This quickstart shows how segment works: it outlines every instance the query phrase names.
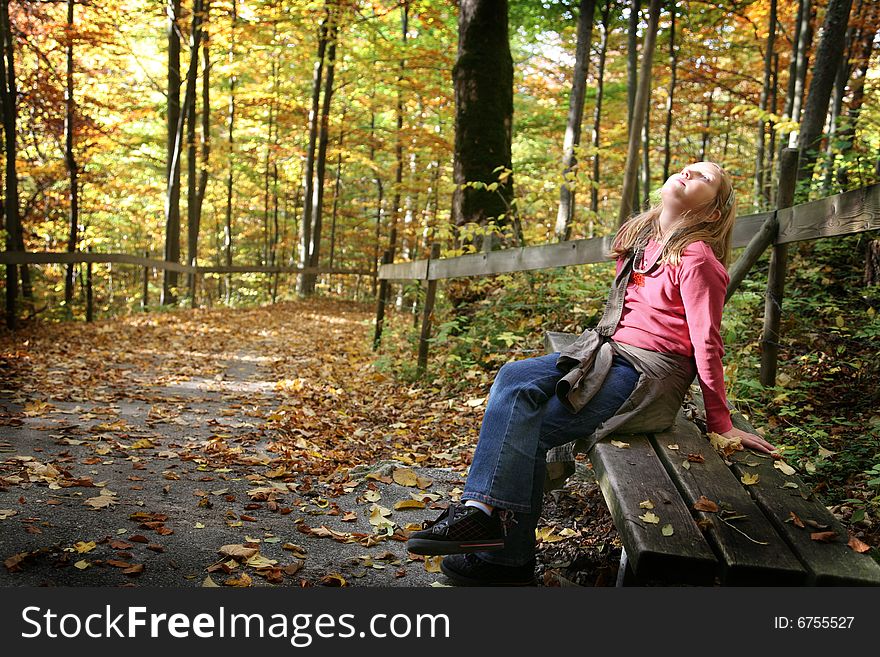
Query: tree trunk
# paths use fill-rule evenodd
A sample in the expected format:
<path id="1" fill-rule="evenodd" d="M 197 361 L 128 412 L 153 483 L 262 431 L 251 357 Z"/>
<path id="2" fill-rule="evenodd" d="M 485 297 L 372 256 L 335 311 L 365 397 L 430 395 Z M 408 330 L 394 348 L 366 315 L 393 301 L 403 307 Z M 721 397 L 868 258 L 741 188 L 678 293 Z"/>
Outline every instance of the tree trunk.
<path id="1" fill-rule="evenodd" d="M 613 0 L 606 0 L 602 15 L 602 33 L 600 45 L 600 54 L 597 85 L 596 105 L 593 118 L 592 145 L 594 150 L 590 209 L 594 217 L 598 214 L 598 203 L 600 176 L 600 157 L 599 153 L 602 106 L 604 91 L 604 77 L 608 38 L 610 9 Z"/>
<path id="2" fill-rule="evenodd" d="M 809 64 L 809 51 L 811 46 L 813 33 L 812 26 L 812 9 L 810 0 L 803 0 L 799 26 L 799 36 L 796 53 L 796 73 L 792 90 L 791 107 L 791 120 L 799 123 L 801 119 L 801 110 L 803 103 L 807 72 Z M 793 132 L 788 134 L 788 147 L 797 147 L 798 132 Z"/>
<path id="3" fill-rule="evenodd" d="M 229 78 L 230 92 L 228 115 L 228 161 L 227 194 L 224 239 L 225 263 L 227 267 L 232 267 L 232 241 L 233 171 L 235 104 L 235 90 L 237 78 L 233 71 Z M 235 31 L 237 24 L 237 0 L 232 0 L 232 8 L 230 42 L 227 60 L 230 66 L 234 64 L 235 58 Z M 231 302 L 232 276 L 230 272 L 226 277 L 226 287 L 225 294 L 227 303 Z"/>
<path id="4" fill-rule="evenodd" d="M 327 148 L 329 140 L 329 117 L 333 91 L 336 52 L 338 40 L 338 26 L 336 22 L 337 16 L 333 16 L 328 35 L 329 44 L 327 70 L 325 81 L 321 111 L 315 181 L 316 188 L 313 225 L 312 232 L 312 248 L 309 254 L 308 265 L 315 268 L 319 267 L 323 224 L 323 206 Z M 313 294 L 317 278 L 316 272 L 304 276 L 304 290 L 306 294 Z"/>
<path id="5" fill-rule="evenodd" d="M 671 132 L 674 102 L 674 94 L 676 86 L 677 74 L 677 56 L 678 52 L 675 43 L 675 37 L 676 1 L 672 0 L 669 5 L 670 17 L 670 73 L 671 77 L 667 101 L 667 105 L 666 120 L 664 134 L 664 158 L 663 175 L 662 179 L 664 183 L 670 177 L 671 155 L 671 142 L 670 138 Z"/>
<path id="6" fill-rule="evenodd" d="M 4 213 L 6 228 L 6 251 L 18 251 L 22 240 L 19 210 L 18 181 L 16 165 L 17 149 L 17 94 L 14 61 L 14 36 L 11 31 L 9 19 L 9 0 L 0 0 L 0 45 L 2 57 L 0 64 L 0 98 L 2 102 L 3 126 L 5 137 L 5 180 Z M 10 330 L 17 327 L 18 266 L 10 264 L 6 266 L 6 325 Z"/>
<path id="7" fill-rule="evenodd" d="M 334 188 L 333 201 L 331 219 L 331 230 L 329 260 L 329 268 L 333 268 L 335 261 L 336 235 L 338 205 L 341 183 L 342 149 L 344 137 L 345 118 L 346 114 L 346 108 L 343 108 L 338 143 L 339 152 L 338 150 Z"/>
<path id="8" fill-rule="evenodd" d="M 661 6 L 661 0 L 651 0 L 649 23 L 648 29 L 645 35 L 640 76 L 634 106 L 633 118 L 629 128 L 629 139 L 620 208 L 618 220 L 621 225 L 632 213 L 634 208 L 639 207 L 633 203 L 633 196 L 635 192 L 638 178 L 639 156 L 639 146 L 650 94 L 651 71 Z"/>
<path id="9" fill-rule="evenodd" d="M 309 120 L 309 141 L 306 153 L 306 164 L 304 174 L 303 214 L 301 228 L 302 235 L 300 260 L 302 268 L 307 266 L 311 258 L 313 233 L 312 226 L 314 203 L 314 182 L 315 154 L 317 143 L 319 115 L 319 108 L 325 53 L 328 40 L 328 24 L 331 18 L 329 5 L 325 3 L 325 16 L 319 29 L 317 55 L 314 67 L 312 87 L 312 99 Z M 312 280 L 305 274 L 301 274 L 299 281 L 299 293 L 305 295 L 310 294 L 310 288 L 313 284 Z"/>
<path id="10" fill-rule="evenodd" d="M 195 225 L 191 230 L 193 237 L 191 255 L 191 261 L 193 265 L 197 265 L 200 227 L 202 218 L 202 210 L 208 182 L 208 168 L 210 153 L 210 64 L 209 39 L 203 37 L 203 70 L 201 144 L 201 164 L 196 195 L 196 206 L 194 216 Z M 209 21 L 210 7 L 210 0 L 204 0 L 203 8 L 202 31 L 206 31 L 204 25 Z M 195 283 L 189 293 L 195 307 L 196 297 Z"/>
<path id="11" fill-rule="evenodd" d="M 405 60 L 402 58 L 399 64 L 396 116 L 397 127 L 395 149 L 395 156 L 396 160 L 394 194 L 392 198 L 391 217 L 391 222 L 389 234 L 389 248 L 391 259 L 393 263 L 397 251 L 398 231 L 403 173 L 403 149 L 402 136 L 404 120 L 403 115 L 403 106 L 402 83 L 404 78 Z M 409 5 L 408 0 L 404 0 L 401 4 L 402 46 L 406 49 L 408 25 L 408 13 Z M 391 286 L 387 285 L 386 289 L 390 295 Z M 386 298 L 386 304 L 390 300 Z"/>
<path id="12" fill-rule="evenodd" d="M 855 136 L 855 132 L 865 97 L 865 82 L 869 68 L 872 55 L 874 39 L 874 29 L 862 29 L 857 40 L 860 44 L 857 59 L 853 62 L 854 70 L 849 84 L 852 96 L 848 108 L 846 117 L 842 124 L 837 140 L 843 144 L 843 148 L 849 148 Z M 866 8 L 869 13 L 867 25 L 877 25 L 880 20 L 880 7 L 875 3 L 869 3 Z M 849 188 L 849 174 L 847 169 L 842 166 L 837 169 L 837 182 L 844 189 Z"/>
<path id="13" fill-rule="evenodd" d="M 563 148 L 563 180 L 560 190 L 560 199 L 555 228 L 556 237 L 560 241 L 569 240 L 575 205 L 574 181 L 577 165 L 576 150 L 580 143 L 591 42 L 595 0 L 580 0 L 577 33 L 576 55 Z"/>
<path id="14" fill-rule="evenodd" d="M 166 230 L 164 260 L 177 263 L 180 258 L 180 170 L 179 162 L 180 96 L 181 77 L 180 72 L 180 34 L 177 23 L 181 13 L 181 0 L 168 0 L 168 12 L 169 16 L 168 35 L 169 49 L 168 61 L 167 162 L 167 187 L 165 203 Z M 177 272 L 165 269 L 163 273 L 163 287 L 160 304 L 173 304 L 176 300 Z"/>
<path id="15" fill-rule="evenodd" d="M 69 224 L 69 233 L 67 251 L 73 253 L 76 249 L 78 230 L 78 184 L 77 179 L 78 171 L 73 151 L 74 131 L 74 119 L 73 46 L 74 0 L 68 0 L 67 15 L 67 54 L 65 109 L 65 162 L 68 173 L 70 189 Z M 65 308 L 70 312 L 73 296 L 73 263 L 69 263 L 66 268 L 65 283 Z"/>
<path id="16" fill-rule="evenodd" d="M 641 0 L 631 0 L 628 22 L 627 37 L 627 73 L 628 129 L 632 129 L 638 82 L 638 44 L 637 31 L 641 6 Z M 637 175 L 633 189 L 632 208 L 639 208 L 639 180 Z"/>
<path id="17" fill-rule="evenodd" d="M 645 108 L 645 117 L 642 132 L 643 147 L 642 148 L 642 178 L 643 198 L 641 204 L 642 211 L 649 209 L 649 196 L 651 188 L 650 167 L 650 102 L 648 102 Z"/>
<path id="18" fill-rule="evenodd" d="M 493 218 L 500 228 L 510 225 L 513 199 L 513 183 L 511 153 L 511 138 L 513 115 L 513 64 L 508 41 L 508 0 L 461 0 L 458 20 L 459 38 L 457 60 L 453 71 L 456 111 L 453 178 L 456 186 L 452 203 L 452 215 L 457 229 L 471 222 L 485 227 Z M 478 237 L 472 243 L 478 250 L 484 245 Z M 461 236 L 457 230 L 457 241 L 462 242 Z"/>
<path id="19" fill-rule="evenodd" d="M 278 20 L 277 14 L 273 21 L 272 41 L 273 49 L 271 68 L 271 78 L 272 82 L 271 97 L 268 104 L 268 122 L 264 165 L 263 220 L 261 264 L 272 266 L 274 257 L 271 252 L 269 220 L 270 190 L 270 174 L 272 157 L 275 140 L 273 131 L 277 131 L 275 118 L 277 97 L 278 79 L 278 69 L 276 41 Z"/>
<path id="20" fill-rule="evenodd" d="M 768 33 L 764 61 L 764 75 L 762 88 L 759 101 L 760 115 L 757 125 L 757 135 L 756 158 L 754 176 L 753 204 L 759 212 L 763 204 L 767 202 L 764 196 L 766 170 L 765 165 L 765 137 L 766 123 L 765 116 L 768 110 L 772 69 L 772 59 L 774 51 L 777 13 L 777 0 L 771 0 L 768 24 Z"/>
<path id="21" fill-rule="evenodd" d="M 852 0 L 829 0 L 822 31 L 822 38 L 817 49 L 810 87 L 801 124 L 799 138 L 799 162 L 798 181 L 811 180 L 821 138 L 822 129 L 827 111 L 832 87 L 843 53 L 843 48 Z"/>
<path id="22" fill-rule="evenodd" d="M 768 162 L 764 168 L 765 174 L 763 178 L 764 182 L 764 191 L 763 193 L 769 207 L 775 207 L 775 189 L 774 180 L 776 145 L 776 133 L 775 124 L 772 120 L 768 122 L 770 142 L 767 150 Z M 770 104 L 770 110 L 775 115 L 778 109 L 779 53 L 774 53 L 774 60 L 771 87 Z"/>
<path id="23" fill-rule="evenodd" d="M 204 16 L 204 7 L 203 0 L 195 0 L 192 15 L 192 27 L 190 41 L 190 64 L 188 70 L 185 100 L 186 114 L 187 161 L 188 166 L 187 183 L 187 265 L 196 266 L 199 220 L 199 207 L 197 186 L 198 182 L 198 167 L 196 143 L 196 89 L 199 61 L 199 50 L 202 37 L 202 24 Z M 191 304 L 195 306 L 195 275 L 191 273 L 187 275 L 187 286 Z"/>
<path id="24" fill-rule="evenodd" d="M 700 160 L 705 161 L 708 156 L 708 152 L 710 137 L 710 130 L 714 96 L 714 88 L 709 94 L 706 104 L 706 111 L 702 135 L 700 156 Z"/>

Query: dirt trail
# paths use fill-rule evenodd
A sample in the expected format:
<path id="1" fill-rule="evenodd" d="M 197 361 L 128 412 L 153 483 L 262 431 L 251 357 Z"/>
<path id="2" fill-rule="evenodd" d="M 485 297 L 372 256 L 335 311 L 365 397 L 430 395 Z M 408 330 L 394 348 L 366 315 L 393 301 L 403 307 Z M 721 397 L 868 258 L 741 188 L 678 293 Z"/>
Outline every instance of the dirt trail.
<path id="1" fill-rule="evenodd" d="M 459 496 L 482 414 L 485 385 L 455 396 L 431 385 L 402 387 L 375 369 L 369 349 L 370 311 L 364 307 L 317 300 L 244 310 L 213 309 L 128 317 L 96 323 L 40 326 L 0 338 L 0 559 L 0 585 L 137 586 L 422 586 L 448 583 L 435 560 L 410 557 L 405 549 L 405 532 Z M 608 580 L 614 537 L 601 513 L 583 515 L 596 498 L 594 485 L 582 484 L 548 498 L 547 548 L 542 553 L 542 569 L 572 567 L 594 579 Z M 576 549 L 577 541 L 555 541 L 562 523 L 587 551 Z M 593 530 L 586 541 L 584 527 L 592 522 Z"/>

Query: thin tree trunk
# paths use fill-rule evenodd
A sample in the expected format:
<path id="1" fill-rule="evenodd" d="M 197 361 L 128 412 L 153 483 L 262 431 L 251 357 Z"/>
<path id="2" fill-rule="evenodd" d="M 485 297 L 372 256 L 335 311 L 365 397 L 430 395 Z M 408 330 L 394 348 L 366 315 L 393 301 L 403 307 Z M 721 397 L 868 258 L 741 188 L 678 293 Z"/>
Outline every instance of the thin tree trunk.
<path id="1" fill-rule="evenodd" d="M 631 0 L 627 34 L 628 42 L 627 46 L 628 112 L 628 129 L 632 130 L 638 84 L 638 47 L 637 30 L 641 5 L 641 0 Z M 639 208 L 639 180 L 637 175 L 633 188 L 633 196 L 630 208 Z"/>
<path id="2" fill-rule="evenodd" d="M 209 20 L 210 8 L 210 0 L 203 0 L 203 14 L 200 28 L 203 34 L 203 75 L 201 129 L 201 162 L 196 193 L 195 208 L 192 220 L 194 224 L 189 228 L 192 239 L 190 256 L 191 264 L 195 266 L 198 262 L 198 255 L 199 237 L 203 206 L 208 180 L 208 168 L 210 153 L 210 48 L 209 39 L 204 37 L 205 27 Z M 193 285 L 190 291 L 190 297 L 194 307 L 196 304 L 195 276 L 193 276 Z"/>
<path id="3" fill-rule="evenodd" d="M 224 235 L 225 262 L 228 267 L 232 267 L 232 245 L 233 241 L 232 224 L 233 190 L 234 135 L 235 109 L 235 92 L 237 77 L 233 71 L 230 75 L 229 83 L 230 87 L 230 93 L 228 115 L 228 166 L 226 216 Z M 237 0 L 232 0 L 232 10 L 230 43 L 228 55 L 228 62 L 231 66 L 235 60 L 235 31 L 237 24 Z M 231 302 L 232 280 L 232 273 L 226 275 L 226 303 Z"/>
<path id="4" fill-rule="evenodd" d="M 5 180 L 4 215 L 6 226 L 6 250 L 17 252 L 22 241 L 19 208 L 18 183 L 16 164 L 17 150 L 17 94 L 14 61 L 14 40 L 9 21 L 9 0 L 0 0 L 0 45 L 2 57 L 0 64 L 0 100 L 2 102 L 3 125 L 5 136 Z M 14 329 L 17 325 L 18 267 L 11 264 L 6 266 L 6 328 Z"/>
<path id="5" fill-rule="evenodd" d="M 343 108 L 338 143 L 338 150 L 337 160 L 331 220 L 331 231 L 329 261 L 329 268 L 333 268 L 335 261 L 336 235 L 338 204 L 341 184 L 342 154 L 342 149 L 344 137 L 344 131 L 346 111 L 347 108 Z"/>
<path id="6" fill-rule="evenodd" d="M 67 54 L 65 109 L 65 162 L 69 177 L 69 196 L 70 200 L 69 213 L 69 233 L 67 251 L 73 253 L 76 249 L 78 230 L 78 184 L 77 179 L 78 173 L 77 166 L 73 151 L 74 133 L 74 93 L 73 70 L 74 66 L 73 51 L 73 29 L 75 0 L 68 0 L 67 15 Z M 73 296 L 73 263 L 69 263 L 66 268 L 65 283 L 65 308 L 70 312 Z"/>
<path id="7" fill-rule="evenodd" d="M 805 107 L 799 135 L 799 166 L 798 181 L 811 180 L 820 142 L 822 129 L 827 111 L 832 87 L 843 53 L 843 47 L 852 0 L 829 0 L 822 30 L 822 37 L 817 50 L 810 88 Z"/>
<path id="8" fill-rule="evenodd" d="M 181 76 L 180 71 L 180 34 L 177 23 L 181 13 L 181 0 L 168 0 L 167 8 L 168 16 L 168 85 L 167 162 L 167 187 L 165 203 L 166 230 L 164 260 L 177 263 L 180 258 L 180 169 L 179 163 L 180 99 Z M 164 305 L 176 302 L 177 272 L 163 269 L 163 285 L 160 303 Z"/>
<path id="9" fill-rule="evenodd" d="M 325 16 L 319 29 L 317 54 L 314 68 L 312 86 L 312 99 L 309 120 L 309 139 L 306 155 L 306 164 L 304 174 L 304 183 L 301 251 L 300 260 L 302 268 L 308 266 L 312 249 L 312 223 L 314 204 L 313 194 L 314 188 L 315 153 L 317 144 L 319 113 L 319 106 L 325 54 L 328 40 L 328 24 L 330 20 L 330 7 L 325 2 Z M 299 281 L 299 294 L 308 294 L 310 281 L 306 274 L 301 274 Z"/>
<path id="10" fill-rule="evenodd" d="M 569 239 L 575 206 L 574 180 L 577 166 L 576 150 L 580 144 L 582 122 L 592 35 L 592 27 L 595 8 L 595 0 L 580 0 L 577 27 L 577 36 L 576 55 L 563 148 L 563 180 L 560 190 L 560 201 L 558 209 L 555 230 L 557 240 L 562 241 Z"/>
<path id="11" fill-rule="evenodd" d="M 629 127 L 629 138 L 618 222 L 622 224 L 638 205 L 633 203 L 633 196 L 636 190 L 638 180 L 639 148 L 642 130 L 649 101 L 652 64 L 661 7 L 661 0 L 651 0 L 649 23 L 648 29 L 645 35 L 640 76 L 634 106 L 633 119 Z"/>
<path id="12" fill-rule="evenodd" d="M 645 117 L 642 132 L 643 145 L 642 152 L 642 177 L 643 197 L 641 205 L 642 210 L 647 210 L 649 206 L 649 196 L 651 188 L 650 169 L 650 111 L 651 105 L 649 100 L 645 108 Z"/>
<path id="13" fill-rule="evenodd" d="M 196 89 L 199 61 L 199 52 L 202 28 L 203 6 L 202 0 L 194 0 L 190 41 L 190 65 L 188 69 L 185 102 L 187 153 L 187 265 L 196 266 L 195 258 L 198 220 L 197 215 L 197 153 L 195 140 L 196 130 Z M 194 294 L 195 275 L 191 273 L 187 275 L 187 285 L 191 304 L 194 304 L 193 292 Z"/>
<path id="14" fill-rule="evenodd" d="M 600 54 L 597 85 L 596 105 L 593 118 L 592 145 L 594 149 L 590 209 L 594 217 L 598 214 L 598 204 L 600 177 L 600 157 L 599 153 L 602 106 L 604 91 L 604 76 L 607 51 L 610 11 L 613 0 L 606 0 L 602 15 L 602 33 L 600 45 Z"/>
<path id="15" fill-rule="evenodd" d="M 775 122 L 771 120 L 768 123 L 770 141 L 767 151 L 768 157 L 768 161 L 764 169 L 765 173 L 764 177 L 764 197 L 768 207 L 775 207 L 775 187 L 774 180 L 776 145 L 776 135 Z M 771 112 L 775 115 L 778 109 L 779 53 L 774 53 L 774 60 L 771 86 L 770 105 Z"/>
<path id="16" fill-rule="evenodd" d="M 397 130 L 396 135 L 395 154 L 396 160 L 394 194 L 392 198 L 391 217 L 391 222 L 389 234 L 389 249 L 393 263 L 397 250 L 398 228 L 403 170 L 403 148 L 402 137 L 404 121 L 403 114 L 403 91 L 402 87 L 406 63 L 405 58 L 401 58 L 399 65 L 396 113 Z M 402 46 L 405 53 L 407 41 L 409 0 L 402 0 L 401 8 Z M 385 289 L 389 296 L 391 291 L 390 283 Z M 390 301 L 390 296 L 385 300 L 386 304 Z"/>
<path id="17" fill-rule="evenodd" d="M 764 180 L 766 175 L 765 162 L 765 138 L 766 122 L 765 117 L 768 107 L 772 69 L 772 58 L 774 54 L 777 13 L 777 0 L 771 0 L 768 24 L 768 33 L 764 61 L 764 75 L 762 88 L 759 101 L 760 115 L 757 125 L 757 137 L 756 156 L 754 176 L 753 203 L 756 209 L 761 210 L 763 195 L 765 184 Z"/>
<path id="18" fill-rule="evenodd" d="M 671 140 L 670 140 L 677 75 L 677 59 L 678 51 L 676 47 L 675 33 L 676 19 L 676 0 L 671 0 L 669 4 L 670 18 L 670 82 L 667 100 L 667 105 L 666 120 L 664 134 L 664 156 L 663 175 L 662 179 L 664 182 L 670 177 L 671 155 Z"/>
<path id="19" fill-rule="evenodd" d="M 309 255 L 309 267 L 319 268 L 323 221 L 323 207 L 326 161 L 326 156 L 329 140 L 329 117 L 332 99 L 335 73 L 335 62 L 338 39 L 338 25 L 336 21 L 339 16 L 334 16 L 330 28 L 328 37 L 329 41 L 327 71 L 324 88 L 320 122 L 318 150 L 316 166 L 316 187 L 312 245 L 312 249 Z M 307 282 L 303 285 L 307 294 L 313 294 L 318 274 L 312 273 L 304 277 Z"/>
<path id="20" fill-rule="evenodd" d="M 274 140 L 273 136 L 275 128 L 275 107 L 277 98 L 278 76 L 278 68 L 276 56 L 277 50 L 272 54 L 271 73 L 272 87 L 268 110 L 268 122 L 264 169 L 263 228 L 262 235 L 263 241 L 261 261 L 264 266 L 271 263 L 273 257 L 271 253 L 269 219 L 270 191 L 270 172 Z M 274 49 L 276 40 L 278 19 L 277 15 L 273 21 L 272 43 Z M 277 12 L 277 4 L 275 8 Z"/>
<path id="21" fill-rule="evenodd" d="M 709 94 L 708 100 L 706 104 L 706 111 L 702 135 L 700 158 L 701 161 L 705 161 L 708 156 L 708 151 L 710 139 L 710 134 L 711 120 L 713 108 L 714 90 L 711 90 Z"/>
<path id="22" fill-rule="evenodd" d="M 800 16 L 800 25 L 796 56 L 796 74 L 792 91 L 791 118 L 793 122 L 801 122 L 801 108 L 803 103 L 807 72 L 809 64 L 809 51 L 812 41 L 812 24 L 811 19 L 812 9 L 810 0 L 803 0 L 803 12 Z M 793 148 L 797 147 L 799 132 L 795 131 L 788 134 L 788 146 Z"/>

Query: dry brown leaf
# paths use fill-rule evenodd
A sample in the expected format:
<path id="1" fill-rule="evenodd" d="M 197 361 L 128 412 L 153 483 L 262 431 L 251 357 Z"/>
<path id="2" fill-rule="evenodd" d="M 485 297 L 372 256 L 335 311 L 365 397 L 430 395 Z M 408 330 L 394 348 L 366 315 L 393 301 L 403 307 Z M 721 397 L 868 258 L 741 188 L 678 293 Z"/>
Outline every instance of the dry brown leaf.
<path id="1" fill-rule="evenodd" d="M 848 545 L 851 549 L 858 553 L 862 553 L 866 552 L 870 550 L 870 546 L 863 542 L 855 536 L 850 535 Z"/>
<path id="2" fill-rule="evenodd" d="M 710 500 L 704 496 L 701 496 L 693 506 L 694 510 L 702 511 L 712 513 L 717 513 L 719 510 L 719 506 L 715 502 Z"/>
<path id="3" fill-rule="evenodd" d="M 823 532 L 814 532 L 810 534 L 811 539 L 818 542 L 833 542 L 837 537 L 837 533 L 833 531 L 825 531 Z"/>
<path id="4" fill-rule="evenodd" d="M 795 512 L 790 511 L 790 518 L 794 525 L 800 528 L 805 528 L 805 524 Z"/>
<path id="5" fill-rule="evenodd" d="M 256 548 L 246 547 L 240 544 L 227 544 L 218 549 L 218 553 L 223 556 L 230 557 L 241 560 L 247 560 L 258 554 L 259 550 Z"/>

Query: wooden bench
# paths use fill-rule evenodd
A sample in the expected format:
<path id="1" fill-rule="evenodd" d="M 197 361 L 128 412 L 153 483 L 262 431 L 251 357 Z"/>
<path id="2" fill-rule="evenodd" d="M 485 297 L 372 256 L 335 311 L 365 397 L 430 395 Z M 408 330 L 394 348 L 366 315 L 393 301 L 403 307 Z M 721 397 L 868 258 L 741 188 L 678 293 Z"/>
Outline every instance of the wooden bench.
<path id="1" fill-rule="evenodd" d="M 797 476 L 784 474 L 769 456 L 749 450 L 733 452 L 726 463 L 683 409 L 671 429 L 651 435 L 617 435 L 613 439 L 629 444 L 624 448 L 613 445 L 610 438 L 597 444 L 588 456 L 624 547 L 617 584 L 759 585 L 880 585 L 880 567 L 869 555 L 856 553 L 848 545 L 848 531 Z M 575 341 L 577 335 L 547 331 L 544 345 L 550 354 Z M 693 506 L 703 497 L 718 505 L 718 512 L 696 511 Z M 740 413 L 732 412 L 734 425 L 750 432 L 754 430 Z M 692 387 L 692 407 L 702 414 L 702 400 L 696 385 Z M 813 540 L 811 533 L 835 532 L 824 541 Z M 656 524 L 641 519 L 648 510 L 660 518 Z M 757 483 L 745 485 L 740 478 L 757 475 Z M 646 501 L 654 505 L 652 509 L 643 508 Z"/>

